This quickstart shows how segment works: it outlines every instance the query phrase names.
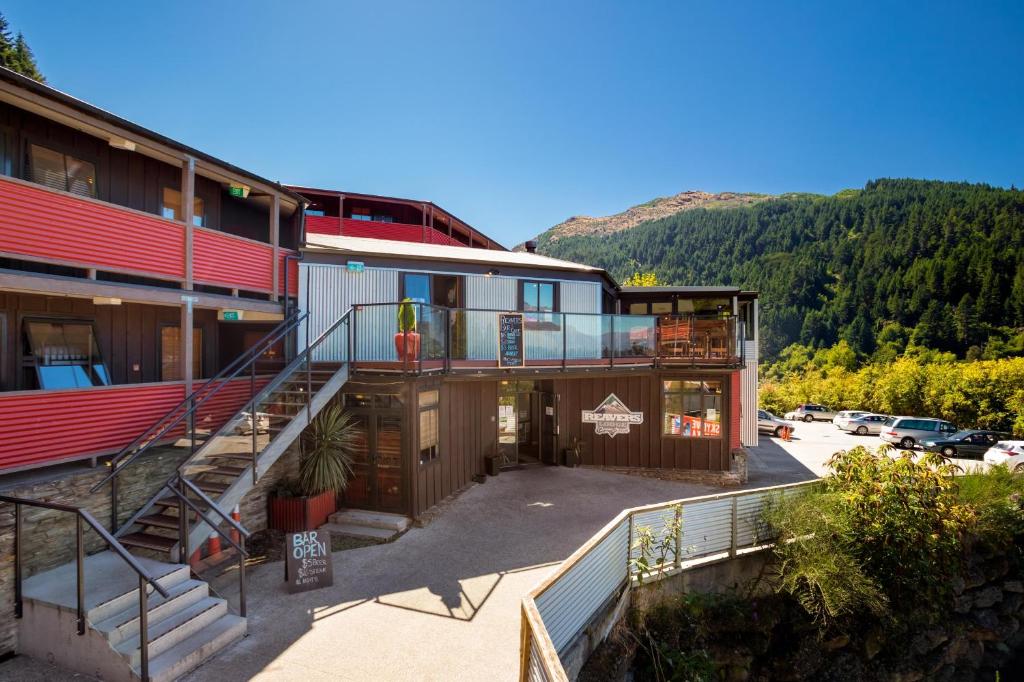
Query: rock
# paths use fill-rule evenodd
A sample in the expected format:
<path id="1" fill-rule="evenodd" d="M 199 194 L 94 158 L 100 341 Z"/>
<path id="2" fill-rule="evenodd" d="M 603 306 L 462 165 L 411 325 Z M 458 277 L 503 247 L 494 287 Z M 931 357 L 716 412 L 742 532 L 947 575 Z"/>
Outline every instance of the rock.
<path id="1" fill-rule="evenodd" d="M 1007 615 L 1015 614 L 1021 610 L 1022 605 L 1024 605 L 1024 594 L 1004 591 L 1003 599 L 1000 603 L 999 608 L 1000 613 Z"/>
<path id="2" fill-rule="evenodd" d="M 983 662 L 985 650 L 984 644 L 979 641 L 974 641 L 969 646 L 965 655 L 957 665 L 963 666 L 964 662 L 969 667 L 973 669 L 979 668 Z"/>
<path id="3" fill-rule="evenodd" d="M 910 670 L 912 671 L 896 672 L 891 674 L 889 678 L 889 682 L 918 682 L 926 676 L 923 672 L 916 670 Z"/>
<path id="4" fill-rule="evenodd" d="M 912 653 L 916 655 L 922 655 L 939 647 L 948 640 L 948 634 L 940 628 L 931 628 L 914 636 L 911 641 L 910 648 Z"/>
<path id="5" fill-rule="evenodd" d="M 1018 619 L 1012 616 L 1004 616 L 999 618 L 999 623 L 996 629 L 1000 642 L 1004 642 L 1017 633 L 1020 628 L 1020 623 Z"/>
<path id="6" fill-rule="evenodd" d="M 738 666 L 729 666 L 727 674 L 725 678 L 728 682 L 744 682 L 749 679 L 750 675 L 749 668 Z"/>
<path id="7" fill-rule="evenodd" d="M 965 589 L 974 589 L 985 585 L 986 579 L 983 571 L 975 567 L 971 567 L 967 571 L 964 577 Z"/>
<path id="8" fill-rule="evenodd" d="M 969 643 L 968 638 L 962 635 L 958 635 L 950 640 L 945 649 L 942 659 L 942 663 L 952 663 L 965 654 Z"/>
<path id="9" fill-rule="evenodd" d="M 1003 581 L 1002 589 L 1007 592 L 1018 593 L 1024 593 L 1024 582 L 1017 580 Z"/>
<path id="10" fill-rule="evenodd" d="M 842 634 L 825 641 L 823 644 L 824 649 L 828 651 L 834 651 L 848 645 L 850 640 L 850 635 Z"/>
<path id="11" fill-rule="evenodd" d="M 954 595 L 958 595 L 962 594 L 966 586 L 964 579 L 960 576 L 954 576 L 951 581 L 951 588 Z"/>
<path id="12" fill-rule="evenodd" d="M 991 581 L 1004 576 L 1009 572 L 1009 562 L 1005 556 L 998 556 L 986 563 L 983 570 L 987 580 Z"/>
<path id="13" fill-rule="evenodd" d="M 1001 601 L 1003 597 L 1002 589 L 992 586 L 976 592 L 972 596 L 972 603 L 974 608 L 979 608 L 986 609 L 996 604 Z"/>
<path id="14" fill-rule="evenodd" d="M 953 612 L 959 614 L 966 614 L 971 610 L 973 601 L 970 594 L 962 594 L 955 597 L 953 603 Z"/>
<path id="15" fill-rule="evenodd" d="M 882 648 L 883 644 L 883 634 L 879 628 L 874 628 L 868 633 L 864 644 L 865 654 L 868 660 L 872 660 L 879 652 Z"/>

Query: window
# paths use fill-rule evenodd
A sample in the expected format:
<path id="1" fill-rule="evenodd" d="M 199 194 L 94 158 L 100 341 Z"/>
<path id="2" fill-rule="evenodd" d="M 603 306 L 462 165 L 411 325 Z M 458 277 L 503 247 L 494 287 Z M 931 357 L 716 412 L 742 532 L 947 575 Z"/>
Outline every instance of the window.
<path id="1" fill-rule="evenodd" d="M 0 128 L 0 174 L 9 176 L 13 175 L 13 155 L 14 147 L 11 134 L 2 128 Z"/>
<path id="2" fill-rule="evenodd" d="M 96 172 L 93 164 L 33 143 L 30 147 L 30 160 L 31 178 L 33 182 L 58 190 L 65 191 L 82 196 L 96 197 Z"/>
<path id="3" fill-rule="evenodd" d="M 92 324 L 88 322 L 60 321 L 37 321 L 29 320 L 24 323 L 27 347 L 34 361 L 39 387 L 45 389 L 77 388 L 110 385 L 109 374 L 100 356 Z"/>
<path id="4" fill-rule="evenodd" d="M 550 282 L 543 282 L 523 280 L 520 284 L 520 310 L 527 313 L 524 317 L 524 324 L 527 329 L 550 330 L 560 330 L 559 317 L 554 314 L 557 310 L 557 284 Z"/>
<path id="5" fill-rule="evenodd" d="M 183 220 L 181 192 L 165 186 L 163 190 L 163 196 L 161 214 L 163 217 L 173 220 Z M 203 199 L 196 197 L 194 198 L 193 217 L 193 225 L 201 227 L 205 226 L 205 208 Z"/>
<path id="6" fill-rule="evenodd" d="M 403 273 L 403 299 L 407 298 L 419 303 L 431 303 L 431 280 L 430 275 L 414 273 Z"/>
<path id="7" fill-rule="evenodd" d="M 663 381 L 663 436 L 717 438 L 721 438 L 722 396 L 722 381 L 680 380 Z"/>
<path id="8" fill-rule="evenodd" d="M 634 315 L 646 315 L 648 312 L 648 303 L 631 303 L 629 306 L 629 314 Z"/>
<path id="9" fill-rule="evenodd" d="M 665 315 L 670 315 L 673 311 L 673 306 L 672 302 L 653 302 L 651 305 L 651 310 L 652 314 Z"/>
<path id="10" fill-rule="evenodd" d="M 438 389 L 428 391 L 421 391 L 418 395 L 419 423 L 419 463 L 424 464 L 437 459 L 439 452 L 439 412 L 438 408 L 439 394 Z"/>
<path id="11" fill-rule="evenodd" d="M 173 381 L 182 380 L 181 363 L 180 327 L 172 326 L 163 326 L 161 330 L 161 381 Z M 202 376 L 201 370 L 202 364 L 202 330 L 198 328 L 193 328 L 192 375 L 194 379 Z"/>

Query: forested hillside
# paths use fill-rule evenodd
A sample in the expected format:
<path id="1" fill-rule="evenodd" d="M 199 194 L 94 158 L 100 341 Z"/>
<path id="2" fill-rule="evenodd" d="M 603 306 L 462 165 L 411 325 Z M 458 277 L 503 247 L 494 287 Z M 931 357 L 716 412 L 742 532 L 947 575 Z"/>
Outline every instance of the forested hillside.
<path id="1" fill-rule="evenodd" d="M 1024 192 L 976 184 L 884 179 L 870 182 L 861 190 L 847 190 L 833 196 L 789 195 L 751 205 L 711 210 L 693 209 L 599 238 L 582 236 L 540 241 L 542 253 L 606 268 L 620 279 L 637 270 L 655 272 L 666 284 L 733 285 L 761 291 L 763 352 L 771 359 L 792 342 L 826 348 L 843 339 L 861 356 L 893 356 L 909 345 L 956 353 L 959 357 L 996 358 L 1019 353 L 1024 319 Z"/>

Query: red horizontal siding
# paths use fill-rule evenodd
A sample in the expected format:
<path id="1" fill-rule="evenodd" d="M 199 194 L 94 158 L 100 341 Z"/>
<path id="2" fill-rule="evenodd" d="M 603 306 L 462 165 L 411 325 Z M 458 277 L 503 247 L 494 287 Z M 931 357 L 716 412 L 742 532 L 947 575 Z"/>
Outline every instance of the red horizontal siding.
<path id="1" fill-rule="evenodd" d="M 179 279 L 184 277 L 184 226 L 174 222 L 96 201 L 87 200 L 7 178 L 0 178 L 0 252 L 64 262 L 86 268 L 109 269 Z"/>
<path id="2" fill-rule="evenodd" d="M 306 215 L 305 220 L 306 230 L 307 234 L 323 234 L 336 236 L 341 234 L 341 226 L 339 218 L 335 217 Z"/>
<path id="3" fill-rule="evenodd" d="M 342 236 L 363 237 L 417 243 L 428 243 L 455 246 L 466 246 L 460 242 L 435 229 L 423 226 L 394 223 L 374 222 L 348 219 L 344 219 L 342 230 Z"/>
<path id="4" fill-rule="evenodd" d="M 263 244 L 221 232 L 197 228 L 194 232 L 194 249 L 193 272 L 195 281 L 204 284 L 261 292 L 271 292 L 273 280 L 272 247 L 268 244 Z"/>
<path id="5" fill-rule="evenodd" d="M 282 290 L 286 290 L 289 295 L 298 296 L 298 262 L 293 258 L 288 261 L 288 272 L 285 274 L 285 259 L 289 256 L 297 256 L 296 252 L 284 249 L 280 249 L 280 257 L 279 274 L 281 278 L 281 286 Z M 284 281 L 287 273 L 287 283 Z"/>
<path id="6" fill-rule="evenodd" d="M 741 440 L 741 378 L 739 372 L 731 373 L 729 426 L 730 432 L 729 438 L 730 444 L 730 448 L 735 449 L 742 447 Z"/>
<path id="7" fill-rule="evenodd" d="M 115 452 L 133 441 L 184 399 L 184 385 L 178 382 L 75 390 L 21 392 L 0 397 L 0 471 L 42 465 L 65 460 Z M 250 379 L 239 379 L 224 387 L 199 409 L 197 425 L 203 428 L 218 428 L 243 407 L 250 396 Z M 258 380 L 257 389 L 265 385 L 267 379 Z"/>

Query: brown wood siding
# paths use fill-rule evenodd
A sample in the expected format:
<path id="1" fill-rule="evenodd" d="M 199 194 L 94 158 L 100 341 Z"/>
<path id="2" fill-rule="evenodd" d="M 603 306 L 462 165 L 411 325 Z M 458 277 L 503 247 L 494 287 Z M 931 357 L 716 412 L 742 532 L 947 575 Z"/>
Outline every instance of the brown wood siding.
<path id="1" fill-rule="evenodd" d="M 69 298 L 0 292 L 0 331 L 3 335 L 0 345 L 0 390 L 34 389 L 22 380 L 21 361 L 25 352 L 22 331 L 24 318 L 74 319 L 92 322 L 102 358 L 107 365 L 113 384 L 127 384 L 160 381 L 160 329 L 164 326 L 178 326 L 180 322 L 180 309 L 172 307 L 125 303 L 121 305 L 95 305 L 88 299 Z M 198 309 L 194 313 L 195 325 L 203 330 L 203 374 L 210 377 L 219 370 L 218 344 L 218 325 L 215 310 Z"/>
<path id="2" fill-rule="evenodd" d="M 14 149 L 12 172 L 15 177 L 27 178 L 27 145 L 36 143 L 94 164 L 96 169 L 96 199 L 157 215 L 161 215 L 164 187 L 181 190 L 181 168 L 137 153 L 113 148 L 104 140 L 0 102 L 0 130 L 6 128 L 11 135 Z M 252 201 L 233 198 L 215 181 L 196 175 L 195 196 L 203 200 L 207 227 L 269 243 L 269 221 L 266 209 Z M 297 243 L 298 221 L 294 212 L 281 220 L 281 244 L 292 247 Z"/>
<path id="3" fill-rule="evenodd" d="M 559 395 L 558 416 L 560 429 L 559 449 L 566 447 L 574 435 L 583 441 L 582 464 L 600 466 L 709 470 L 714 471 L 729 470 L 730 413 L 732 409 L 730 397 L 733 387 L 728 375 L 662 374 L 651 373 L 641 375 L 607 376 L 588 378 L 558 378 L 554 380 L 554 390 Z M 670 378 L 703 378 L 721 380 L 723 385 L 722 437 L 717 439 L 665 437 L 662 433 L 661 380 Z M 594 409 L 611 393 L 617 395 L 632 411 L 644 413 L 644 424 L 631 426 L 630 433 L 614 436 L 596 435 L 593 425 L 583 425 L 581 411 Z"/>
<path id="4" fill-rule="evenodd" d="M 475 474 L 484 472 L 484 457 L 494 453 L 496 444 L 497 381 L 449 381 L 439 384 L 428 379 L 417 383 L 413 396 L 409 420 L 411 437 L 408 456 L 412 473 L 412 515 L 418 516 L 454 492 L 467 485 Z M 419 413 L 415 392 L 434 389 L 440 389 L 439 411 L 440 449 L 438 458 L 424 465 L 419 462 Z"/>

